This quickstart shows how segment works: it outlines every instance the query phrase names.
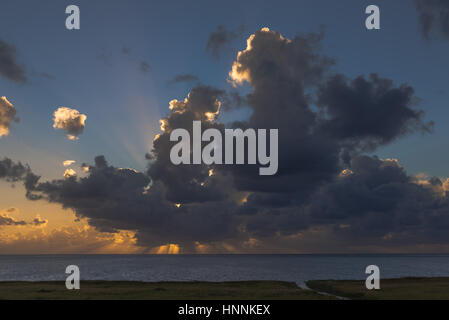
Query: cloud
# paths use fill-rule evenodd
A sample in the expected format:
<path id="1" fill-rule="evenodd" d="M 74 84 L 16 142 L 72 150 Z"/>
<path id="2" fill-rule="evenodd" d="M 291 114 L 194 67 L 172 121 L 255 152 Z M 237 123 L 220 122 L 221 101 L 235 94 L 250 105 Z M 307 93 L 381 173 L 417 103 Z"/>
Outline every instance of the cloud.
<path id="1" fill-rule="evenodd" d="M 339 74 L 331 74 L 329 69 L 334 63 L 333 59 L 322 55 L 319 48 L 324 34 L 299 35 L 289 40 L 277 32 L 264 28 L 250 36 L 244 49 L 237 54 L 229 74 L 229 80 L 237 91 L 243 83 L 249 84 L 249 93 L 243 98 L 251 113 L 249 117 L 225 126 L 220 120 L 223 103 L 231 97 L 224 91 L 207 85 L 196 85 L 185 98 L 170 100 L 167 115 L 161 119 L 161 133 L 154 139 L 152 152 L 147 155 L 149 169 L 145 172 L 114 167 L 102 156 L 97 156 L 93 165 L 82 164 L 87 176 L 43 181 L 20 163 L 8 162 L 2 177 L 24 181 L 29 199 L 61 204 L 65 208 L 74 210 L 78 218 L 84 218 L 100 232 L 119 233 L 122 229 L 134 232 L 137 245 L 162 251 L 199 252 L 244 252 L 251 250 L 291 250 L 306 243 L 318 251 L 328 248 L 333 251 L 354 250 L 354 242 L 361 248 L 404 248 L 411 245 L 443 246 L 448 244 L 449 211 L 448 182 L 433 178 L 410 176 L 395 159 L 382 159 L 364 154 L 415 131 L 429 132 L 432 124 L 425 121 L 412 87 L 406 84 L 397 84 L 376 74 L 351 79 Z M 279 129 L 279 170 L 275 176 L 259 176 L 256 165 L 172 165 L 169 155 L 174 142 L 169 139 L 172 130 L 183 127 L 191 133 L 193 120 L 202 121 L 202 129 L 213 128 L 223 131 L 226 127 Z"/>
<path id="2" fill-rule="evenodd" d="M 349 81 L 342 75 L 337 75 L 332 77 L 320 87 L 318 94 L 318 106 L 322 107 L 327 116 L 322 125 L 324 130 L 342 139 L 349 139 L 353 140 L 369 149 L 375 148 L 379 145 L 386 144 L 403 135 L 414 131 L 431 132 L 434 122 L 423 123 L 423 111 L 414 109 L 414 89 L 406 83 L 396 88 L 390 79 L 382 78 L 375 74 L 371 74 L 368 80 L 361 76 Z"/>
<path id="3" fill-rule="evenodd" d="M 10 126 L 13 121 L 19 121 L 16 117 L 16 111 L 13 105 L 9 102 L 5 96 L 1 96 L 3 97 L 0 97 L 0 139 L 4 136 L 8 136 L 10 131 Z"/>
<path id="4" fill-rule="evenodd" d="M 45 227 L 47 225 L 48 221 L 49 220 L 43 219 L 38 215 L 32 220 L 31 224 L 36 227 Z"/>
<path id="5" fill-rule="evenodd" d="M 17 59 L 17 55 L 16 48 L 0 39 L 0 75 L 12 81 L 19 83 L 25 83 L 28 81 L 23 67 L 18 64 Z"/>
<path id="6" fill-rule="evenodd" d="M 82 178 L 71 178 L 38 183 L 28 187 L 30 199 L 44 199 L 50 202 L 62 204 L 63 207 L 73 209 L 79 218 L 88 218 L 89 224 L 95 227 L 102 232 L 117 232 L 121 230 L 137 230 L 136 238 L 139 244 L 151 247 L 172 243 L 189 243 L 197 239 L 203 241 L 217 239 L 229 235 L 230 231 L 227 227 L 232 224 L 232 217 L 221 209 L 226 203 L 197 204 L 177 206 L 165 198 L 166 188 L 161 182 L 155 181 L 147 188 L 151 180 L 145 173 L 141 173 L 131 169 L 116 168 L 108 165 L 104 157 L 100 156 L 95 158 L 95 165 L 89 167 L 89 176 Z M 209 227 L 203 230 L 203 224 Z M 231 202 L 226 207 L 233 206 Z"/>
<path id="7" fill-rule="evenodd" d="M 225 91 L 208 86 L 196 85 L 184 100 L 179 100 L 175 99 L 169 102 L 169 107 L 170 111 L 169 115 L 161 120 L 161 124 L 162 134 L 158 135 L 153 142 L 152 163 L 148 171 L 149 176 L 154 180 L 162 183 L 168 189 L 167 198 L 177 203 L 183 203 L 199 201 L 203 202 L 208 199 L 219 199 L 223 198 L 223 194 L 217 180 L 211 180 L 211 183 L 200 185 L 207 179 L 210 167 L 203 165 L 198 165 L 192 166 L 188 165 L 174 166 L 170 160 L 170 151 L 175 142 L 170 142 L 170 134 L 173 129 L 180 128 L 185 128 L 192 135 L 192 121 L 201 119 L 203 131 L 209 128 L 213 128 L 224 129 L 223 125 L 219 124 L 212 120 L 218 115 L 221 105 L 221 100 L 225 95 Z M 179 181 L 188 181 L 188 183 L 179 183 Z"/>
<path id="8" fill-rule="evenodd" d="M 10 215 L 0 213 L 0 227 L 3 226 L 22 226 L 27 224 L 25 221 L 21 220 L 16 220 L 15 218 L 8 216 Z"/>
<path id="9" fill-rule="evenodd" d="M 85 127 L 85 123 L 87 116 L 83 114 L 80 114 L 78 110 L 65 107 L 59 107 L 54 113 L 54 117 L 53 122 L 54 120 L 53 128 L 65 130 L 67 134 L 67 138 L 71 140 L 77 140 L 79 135 L 82 134 Z"/>
<path id="10" fill-rule="evenodd" d="M 5 157 L 0 162 L 0 180 L 3 180 L 7 182 L 13 183 L 18 182 L 22 182 L 27 190 L 31 188 L 36 184 L 40 177 L 33 173 L 28 165 L 24 165 L 20 162 L 16 162 L 10 159 Z M 31 199 L 34 197 L 27 191 L 26 195 Z"/>
<path id="11" fill-rule="evenodd" d="M 441 35 L 445 38 L 449 40 L 449 2 L 445 0 L 415 0 L 415 5 L 418 12 L 421 31 L 425 39 L 431 39 L 432 35 L 438 36 Z"/>
<path id="12" fill-rule="evenodd" d="M 322 33 L 318 34 L 312 33 L 305 36 L 297 36 L 292 39 L 286 39 L 279 33 L 268 28 L 263 28 L 257 31 L 247 39 L 247 47 L 243 51 L 239 51 L 236 59 L 233 63 L 229 76 L 236 84 L 240 84 L 245 81 L 255 86 L 261 85 L 263 82 L 268 81 L 274 85 L 279 79 L 284 77 L 291 82 L 301 88 L 315 83 L 322 78 L 325 71 L 334 63 L 333 59 L 328 58 L 320 55 L 318 51 L 323 35 Z M 265 49 L 267 51 L 265 56 L 264 54 Z M 291 69 L 291 73 L 287 72 Z"/>
<path id="13" fill-rule="evenodd" d="M 324 186 L 312 196 L 305 213 L 313 224 L 321 223 L 333 226 L 332 233 L 349 242 L 356 241 L 360 244 L 381 245 L 386 246 L 411 244 L 447 244 L 449 240 L 446 230 L 449 226 L 449 197 L 440 178 L 431 178 L 422 183 L 414 177 L 408 175 L 396 159 L 388 159 L 382 160 L 375 157 L 359 156 L 353 158 L 351 162 L 351 174 L 336 179 L 331 183 Z"/>
<path id="14" fill-rule="evenodd" d="M 63 175 L 66 178 L 68 178 L 76 176 L 76 171 L 70 168 L 68 169 L 66 169 Z"/>
<path id="15" fill-rule="evenodd" d="M 18 213 L 18 209 L 14 208 L 9 208 L 5 210 L 0 210 L 0 227 L 7 226 L 22 226 L 41 227 L 45 227 L 49 220 L 43 219 L 38 215 L 31 221 L 27 222 L 23 220 L 19 220 L 11 216 L 10 214 L 14 214 Z"/>
<path id="16" fill-rule="evenodd" d="M 215 58 L 219 58 L 220 54 L 220 51 L 223 47 L 242 35 L 244 30 L 244 26 L 240 26 L 236 31 L 228 31 L 225 26 L 219 25 L 216 31 L 212 32 L 209 36 L 206 47 L 206 51 L 210 52 Z"/>
<path id="17" fill-rule="evenodd" d="M 63 162 L 63 166 L 66 167 L 70 166 L 76 162 L 75 160 L 66 160 L 64 161 Z"/>
<path id="18" fill-rule="evenodd" d="M 25 181 L 30 177 L 34 175 L 28 165 L 24 165 L 20 162 L 16 162 L 8 158 L 4 158 L 3 160 L 0 160 L 0 179 L 3 179 L 9 182 Z"/>
<path id="19" fill-rule="evenodd" d="M 167 82 L 167 84 L 174 84 L 184 82 L 198 82 L 199 80 L 200 79 L 196 76 L 191 74 L 186 73 L 182 73 L 175 76 L 175 77 Z"/>
<path id="20" fill-rule="evenodd" d="M 49 230 L 46 228 L 35 228 L 27 232 L 23 231 L 10 234 L 0 234 L 0 254 L 7 254 L 83 254 L 90 253 L 94 254 L 121 253 L 125 254 L 136 253 L 144 253 L 145 249 L 135 245 L 135 239 L 132 232 L 106 233 L 99 232 L 94 229 L 86 226 L 80 227 L 65 227 Z"/>

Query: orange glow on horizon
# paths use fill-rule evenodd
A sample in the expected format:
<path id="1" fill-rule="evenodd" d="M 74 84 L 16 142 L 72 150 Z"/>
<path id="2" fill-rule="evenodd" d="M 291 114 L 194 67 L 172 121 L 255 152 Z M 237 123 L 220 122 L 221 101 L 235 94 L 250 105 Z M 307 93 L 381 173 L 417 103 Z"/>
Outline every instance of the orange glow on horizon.
<path id="1" fill-rule="evenodd" d="M 175 244 L 166 244 L 168 245 L 163 245 L 157 248 L 156 253 L 157 254 L 179 254 L 180 250 L 180 249 L 179 245 Z"/>

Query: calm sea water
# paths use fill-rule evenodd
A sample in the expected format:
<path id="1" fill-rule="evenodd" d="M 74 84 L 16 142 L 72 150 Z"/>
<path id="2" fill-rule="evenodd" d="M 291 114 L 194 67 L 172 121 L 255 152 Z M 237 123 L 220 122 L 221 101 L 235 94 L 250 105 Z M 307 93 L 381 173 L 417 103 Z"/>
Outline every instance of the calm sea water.
<path id="1" fill-rule="evenodd" d="M 364 272 L 367 265 L 374 264 L 379 266 L 381 271 L 381 278 L 413 276 L 449 276 L 449 255 L 182 255 L 176 256 L 144 255 L 0 255 L 0 281 L 20 280 L 25 281 L 60 280 L 65 279 L 65 267 L 72 264 L 79 266 L 82 280 L 125 280 L 148 281 L 220 281 L 243 280 L 276 280 L 293 281 L 302 286 L 306 280 L 319 279 L 362 279 L 367 277 Z"/>

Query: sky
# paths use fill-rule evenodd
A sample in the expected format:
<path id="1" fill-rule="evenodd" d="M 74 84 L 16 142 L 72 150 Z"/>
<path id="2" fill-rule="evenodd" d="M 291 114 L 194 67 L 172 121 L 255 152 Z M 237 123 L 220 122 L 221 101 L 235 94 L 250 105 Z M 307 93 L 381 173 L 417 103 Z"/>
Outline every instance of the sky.
<path id="1" fill-rule="evenodd" d="M 449 5 L 444 0 L 416 1 L 278 1 L 270 3 L 259 1 L 167 1 L 156 3 L 145 1 L 5 1 L 0 6 L 0 89 L 0 144 L 0 253 L 250 253 L 449 252 L 449 200 L 445 194 L 449 184 L 448 112 L 449 76 L 446 60 L 449 52 L 449 22 L 441 12 L 449 12 Z M 170 131 L 179 126 L 190 130 L 192 120 L 201 120 L 204 125 L 221 129 L 227 127 L 280 128 L 279 173 L 272 177 L 259 177 L 252 166 L 174 166 L 168 160 Z M 80 30 L 65 29 L 65 7 L 73 3 L 80 7 Z M 380 9 L 380 30 L 365 29 L 365 7 L 375 3 Z M 205 112 L 218 113 L 211 122 L 205 116 Z M 164 132 L 159 125 L 162 118 L 167 125 Z"/>

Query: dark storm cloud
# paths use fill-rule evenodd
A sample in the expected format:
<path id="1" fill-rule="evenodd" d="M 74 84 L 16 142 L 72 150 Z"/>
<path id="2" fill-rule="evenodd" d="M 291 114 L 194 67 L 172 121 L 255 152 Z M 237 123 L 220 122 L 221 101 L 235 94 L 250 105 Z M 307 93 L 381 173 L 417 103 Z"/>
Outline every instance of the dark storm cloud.
<path id="1" fill-rule="evenodd" d="M 242 96 L 235 88 L 232 90 L 228 91 L 226 96 L 224 97 L 222 107 L 225 110 L 229 110 L 246 106 L 247 105 L 247 101 L 245 96 Z"/>
<path id="2" fill-rule="evenodd" d="M 407 85 L 395 86 L 391 80 L 372 75 L 367 81 L 362 76 L 349 81 L 349 85 L 343 76 L 327 76 L 328 69 L 333 64 L 333 60 L 319 54 L 320 44 L 323 34 L 313 34 L 286 39 L 276 32 L 264 29 L 251 36 L 246 50 L 241 51 L 233 65 L 230 77 L 236 87 L 247 81 L 254 90 L 246 97 L 247 105 L 254 111 L 247 122 L 238 122 L 234 126 L 254 128 L 279 128 L 279 171 L 275 177 L 259 177 L 256 171 L 240 166 L 228 169 L 235 172 L 236 187 L 242 190 L 272 192 L 292 192 L 296 198 L 302 199 L 316 187 L 332 178 L 339 173 L 341 164 L 348 161 L 347 157 L 354 153 L 359 146 L 369 147 L 372 151 L 378 146 L 392 141 L 398 137 L 415 129 L 428 130 L 432 125 L 423 123 L 422 111 L 413 109 L 413 104 L 415 100 L 413 88 Z M 317 113 L 310 105 L 315 100 L 310 95 L 310 89 L 318 88 L 317 98 L 320 109 Z"/>
<path id="3" fill-rule="evenodd" d="M 449 226 L 449 207 L 448 184 L 434 177 L 421 179 L 408 175 L 395 159 L 382 160 L 376 157 L 357 156 L 352 159 L 350 168 L 319 188 L 301 206 L 272 201 L 265 203 L 264 198 L 254 199 L 249 198 L 245 206 L 251 208 L 247 213 L 256 212 L 248 221 L 245 229 L 252 237 L 273 239 L 276 235 L 284 239 L 284 245 L 291 245 L 297 241 L 303 242 L 302 236 L 294 238 L 303 233 L 313 237 L 319 235 L 332 242 L 336 241 L 341 246 L 339 253 L 353 246 L 377 246 L 381 248 L 409 245 L 426 245 L 447 244 L 449 240 L 447 230 Z M 309 251 L 321 250 L 327 246 L 321 242 L 317 244 L 309 244 Z M 294 240 L 287 241 L 289 237 Z"/>
<path id="4" fill-rule="evenodd" d="M 138 237 L 143 245 L 159 245 L 170 241 L 191 242 L 195 240 L 221 239 L 224 235 L 228 236 L 232 231 L 227 226 L 233 221 L 232 216 L 223 209 L 223 204 L 218 203 L 201 206 L 196 205 L 176 207 L 173 203 L 165 199 L 165 187 L 160 183 L 156 181 L 149 186 L 151 180 L 146 174 L 137 172 L 131 169 L 116 168 L 108 165 L 103 156 L 97 156 L 95 160 L 95 165 L 89 167 L 89 175 L 84 178 L 70 178 L 41 183 L 37 181 L 28 187 L 30 199 L 44 199 L 50 202 L 62 204 L 64 208 L 74 209 L 78 217 L 86 217 L 91 225 L 104 232 L 115 232 L 120 229 L 134 230 L 138 231 Z M 204 225 L 208 225 L 207 229 L 203 230 Z"/>
<path id="5" fill-rule="evenodd" d="M 449 40 L 449 2 L 446 0 L 415 0 L 415 3 L 419 16 L 420 25 L 423 36 L 427 39 L 431 39 L 433 35 L 439 36 L 440 34 Z"/>
<path id="6" fill-rule="evenodd" d="M 323 130 L 328 131 L 333 135 L 343 140 L 348 139 L 360 144 L 369 149 L 373 149 L 379 145 L 386 144 L 403 135 L 415 130 L 427 132 L 432 130 L 433 122 L 423 123 L 423 111 L 413 109 L 414 99 L 414 89 L 408 85 L 402 85 L 396 88 L 390 79 L 381 78 L 376 74 L 371 74 L 368 80 L 361 76 L 349 82 L 343 75 L 337 75 L 329 79 L 320 89 L 318 93 L 318 105 L 322 107 L 327 116 L 323 123 Z"/>
<path id="7" fill-rule="evenodd" d="M 3 158 L 3 160 L 0 160 L 0 179 L 3 179 L 9 182 L 16 182 L 24 180 L 27 175 L 31 173 L 31 169 L 27 165 L 23 165 L 23 164 L 19 162 L 15 162 L 8 158 Z"/>
<path id="8" fill-rule="evenodd" d="M 40 177 L 33 173 L 28 165 L 24 165 L 20 162 L 16 162 L 6 157 L 2 159 L 4 160 L 0 160 L 0 180 L 2 180 L 13 183 L 18 182 L 22 182 L 27 190 L 33 187 Z M 35 198 L 27 191 L 27 196 L 31 199 Z"/>
<path id="9" fill-rule="evenodd" d="M 359 156 L 353 158 L 350 172 L 337 178 L 314 194 L 307 207 L 307 214 L 311 224 L 328 224 L 334 226 L 334 233 L 349 240 L 370 243 L 405 243 L 409 242 L 424 243 L 448 243 L 449 237 L 447 230 L 449 223 L 449 199 L 446 186 L 437 178 L 420 180 L 415 177 L 409 176 L 396 160 L 382 160 L 375 157 Z"/>
<path id="10" fill-rule="evenodd" d="M 206 51 L 210 52 L 215 58 L 219 58 L 221 49 L 235 39 L 241 36 L 244 30 L 244 26 L 240 26 L 236 31 L 231 31 L 227 30 L 225 26 L 219 25 L 216 31 L 212 32 L 209 36 L 206 46 Z"/>
<path id="11" fill-rule="evenodd" d="M 110 167 L 102 155 L 95 158 L 95 165 L 89 167 L 89 177 L 77 179 L 74 177 L 46 182 L 35 181 L 33 185 L 28 187 L 29 195 L 32 199 L 45 199 L 50 202 L 60 203 L 66 208 L 73 208 L 78 213 L 86 215 L 90 217 L 93 224 L 99 226 L 104 214 L 110 214 L 110 222 L 100 229 L 110 228 L 108 224 L 113 224 L 121 214 L 126 216 L 126 212 L 132 213 L 135 208 L 142 204 L 140 197 L 144 191 L 144 187 L 148 185 L 149 181 L 148 177 L 129 169 L 121 169 Z M 137 222 L 130 221 L 127 227 L 133 226 Z M 138 217 L 133 217 L 134 221 Z M 142 214 L 141 218 L 145 218 Z"/>
<path id="12" fill-rule="evenodd" d="M 27 83 L 27 78 L 25 74 L 24 68 L 18 64 L 17 59 L 17 55 L 16 48 L 0 39 L 0 74 L 6 78 L 12 81 L 20 83 Z"/>
<path id="13" fill-rule="evenodd" d="M 309 98 L 305 90 L 319 83 L 334 60 L 319 55 L 319 46 L 322 34 L 312 34 L 304 36 L 298 36 L 290 40 L 282 37 L 279 33 L 264 29 L 251 35 L 247 48 L 239 53 L 230 73 L 230 77 L 236 87 L 246 81 L 252 86 L 252 92 L 246 96 L 246 104 L 253 111 L 248 121 L 234 123 L 233 127 L 254 128 L 279 128 L 279 167 L 278 174 L 272 177 L 259 177 L 255 167 L 242 166 L 226 167 L 225 170 L 234 172 L 235 185 L 239 190 L 270 192 L 297 192 L 308 193 L 317 185 L 329 179 L 338 172 L 339 143 L 326 133 L 316 130 L 318 123 L 318 116 L 309 106 Z"/>
<path id="14" fill-rule="evenodd" d="M 157 137 L 153 143 L 153 150 L 152 155 L 154 159 L 148 171 L 149 175 L 156 181 L 161 181 L 168 188 L 167 199 L 181 203 L 187 203 L 198 201 L 202 202 L 213 199 L 219 200 L 224 197 L 224 192 L 220 191 L 221 187 L 213 178 L 209 183 L 202 186 L 201 183 L 205 181 L 209 174 L 209 167 L 205 165 L 185 165 L 175 166 L 171 163 L 170 156 L 170 151 L 175 142 L 170 142 L 170 134 L 174 128 L 184 128 L 192 135 L 192 122 L 195 120 L 202 120 L 202 130 L 214 127 L 219 129 L 224 127 L 208 120 L 208 115 L 213 115 L 219 111 L 220 107 L 220 99 L 225 95 L 224 91 L 209 86 L 197 85 L 189 94 L 187 98 L 183 100 L 172 100 L 170 103 L 170 114 L 161 120 L 163 133 Z M 179 182 L 184 180 L 184 184 Z"/>
<path id="15" fill-rule="evenodd" d="M 344 168 L 359 151 L 360 147 L 372 150 L 414 130 L 429 131 L 433 123 L 424 123 L 422 110 L 414 109 L 416 100 L 413 88 L 407 85 L 395 86 L 391 80 L 382 78 L 373 73 L 368 80 L 361 76 L 349 81 L 342 76 L 326 76 L 328 68 L 333 60 L 319 55 L 319 44 L 323 34 L 313 34 L 306 36 L 298 36 L 290 40 L 283 38 L 279 33 L 264 29 L 251 36 L 247 49 L 239 53 L 229 76 L 236 86 L 248 81 L 254 90 L 245 99 L 253 112 L 248 122 L 239 121 L 235 127 L 279 128 L 279 170 L 277 175 L 272 177 L 261 177 L 253 170 L 247 166 L 226 167 L 223 171 L 231 172 L 236 189 L 252 193 L 238 213 L 252 215 L 246 226 L 248 231 L 257 236 L 267 236 L 278 233 L 293 234 L 301 230 L 330 222 L 310 214 L 311 201 L 324 185 L 332 185 Z M 310 88 L 317 88 L 318 113 L 311 108 Z"/>
<path id="16" fill-rule="evenodd" d="M 185 82 L 198 82 L 199 80 L 200 79 L 196 76 L 192 74 L 184 73 L 176 75 L 173 79 L 172 79 L 167 82 L 167 84 L 173 84 Z"/>
<path id="17" fill-rule="evenodd" d="M 208 244 L 227 241 L 248 245 L 256 243 L 252 238 L 301 242 L 303 234 L 313 237 L 318 233 L 345 245 L 355 242 L 362 245 L 449 243 L 447 234 L 449 201 L 446 193 L 447 183 L 435 178 L 418 179 L 407 174 L 397 161 L 364 156 L 365 149 L 373 150 L 415 130 L 429 131 L 432 125 L 424 121 L 422 112 L 417 106 L 413 88 L 406 84 L 398 85 L 375 74 L 348 79 L 341 75 L 329 75 L 329 68 L 335 61 L 319 53 L 322 34 L 312 34 L 286 39 L 277 32 L 263 29 L 250 36 L 247 48 L 238 54 L 229 76 L 236 90 L 245 82 L 249 84 L 251 92 L 242 99 L 251 112 L 249 118 L 233 123 L 230 127 L 270 129 L 279 129 L 279 172 L 273 176 L 258 176 L 258 166 L 172 165 L 169 154 L 174 143 L 169 139 L 171 131 L 181 127 L 192 133 L 192 121 L 201 119 L 203 131 L 209 127 L 224 131 L 225 125 L 219 121 L 219 113 L 226 101 L 232 101 L 232 95 L 211 86 L 196 85 L 185 98 L 170 101 L 168 114 L 161 121 L 162 133 L 155 138 L 147 172 L 112 167 L 102 156 L 95 158 L 95 165 L 89 166 L 87 176 L 43 182 L 34 174 L 25 180 L 30 199 L 44 199 L 74 210 L 79 218 L 86 217 L 91 225 L 102 231 L 135 230 L 139 245 L 151 246 L 177 242 L 187 251 L 194 251 L 196 241 Z M 18 174 L 23 181 L 29 170 L 25 167 L 25 173 Z"/>

